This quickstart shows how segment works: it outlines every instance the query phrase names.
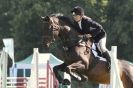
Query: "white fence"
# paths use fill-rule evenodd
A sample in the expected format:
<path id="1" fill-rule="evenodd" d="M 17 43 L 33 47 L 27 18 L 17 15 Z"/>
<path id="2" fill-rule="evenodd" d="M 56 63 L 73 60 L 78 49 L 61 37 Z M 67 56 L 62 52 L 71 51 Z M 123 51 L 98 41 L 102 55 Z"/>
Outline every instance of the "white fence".
<path id="1" fill-rule="evenodd" d="M 8 54 L 6 52 L 2 51 L 1 50 L 0 57 L 0 79 L 1 77 L 0 84 L 0 88 L 16 88 L 17 85 L 17 88 L 26 88 L 27 83 L 28 79 L 27 78 L 19 77 L 7 77 L 7 72 L 8 58 Z M 19 86 L 20 85 L 22 86 Z"/>

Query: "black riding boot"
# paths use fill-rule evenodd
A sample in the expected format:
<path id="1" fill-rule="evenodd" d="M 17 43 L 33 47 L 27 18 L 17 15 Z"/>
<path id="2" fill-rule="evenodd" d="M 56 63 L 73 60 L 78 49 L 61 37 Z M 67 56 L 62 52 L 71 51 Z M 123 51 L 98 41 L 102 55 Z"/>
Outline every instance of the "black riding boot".
<path id="1" fill-rule="evenodd" d="M 109 68 L 108 68 L 110 71 L 111 61 L 111 57 L 108 51 L 107 51 L 103 53 L 103 57 L 106 58 Z"/>

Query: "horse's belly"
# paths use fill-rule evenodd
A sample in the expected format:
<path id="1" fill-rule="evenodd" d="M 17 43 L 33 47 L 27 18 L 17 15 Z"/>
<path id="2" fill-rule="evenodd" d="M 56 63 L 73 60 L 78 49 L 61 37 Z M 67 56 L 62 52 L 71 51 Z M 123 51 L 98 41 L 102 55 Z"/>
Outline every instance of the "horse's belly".
<path id="1" fill-rule="evenodd" d="M 94 77 L 90 76 L 89 75 L 88 79 L 93 82 L 95 83 L 108 84 L 109 84 L 110 80 L 108 79 L 111 79 L 107 76 L 92 76 Z"/>

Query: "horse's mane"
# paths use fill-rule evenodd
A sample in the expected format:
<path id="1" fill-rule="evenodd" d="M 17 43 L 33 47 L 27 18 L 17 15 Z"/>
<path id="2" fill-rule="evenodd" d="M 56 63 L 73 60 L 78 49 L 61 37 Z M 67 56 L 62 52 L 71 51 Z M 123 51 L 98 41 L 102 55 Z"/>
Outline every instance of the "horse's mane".
<path id="1" fill-rule="evenodd" d="M 56 13 L 54 14 L 49 15 L 51 16 L 55 16 L 59 18 L 61 20 L 69 25 L 69 26 L 74 28 L 73 21 L 70 17 L 66 16 L 63 15 L 65 14 L 60 13 Z"/>
<path id="2" fill-rule="evenodd" d="M 54 13 L 49 16 L 63 16 L 65 14 L 59 13 Z"/>

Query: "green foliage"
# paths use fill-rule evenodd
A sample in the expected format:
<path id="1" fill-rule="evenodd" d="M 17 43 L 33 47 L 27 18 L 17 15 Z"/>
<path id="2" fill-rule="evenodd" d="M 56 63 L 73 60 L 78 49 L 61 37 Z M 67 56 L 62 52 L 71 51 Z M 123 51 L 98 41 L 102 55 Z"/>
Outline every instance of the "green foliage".
<path id="1" fill-rule="evenodd" d="M 133 45 L 132 43 L 133 43 L 132 39 L 133 35 L 132 30 L 133 32 L 133 8 L 131 8 L 133 4 L 133 1 L 131 0 L 125 0 L 127 1 L 123 0 L 115 0 L 110 1 L 108 6 L 107 13 L 107 18 L 108 16 L 107 20 L 106 27 L 109 37 L 110 40 L 109 41 L 111 45 L 117 45 L 118 47 L 118 56 L 121 57 L 125 58 L 131 61 L 133 61 L 131 58 L 133 57 L 133 56 L 132 52 L 133 53 L 132 49 Z"/>
<path id="2" fill-rule="evenodd" d="M 15 52 L 16 60 L 16 61 L 21 60 L 21 59 L 27 57 L 30 53 L 31 55 L 33 47 L 37 47 L 41 44 L 40 39 L 41 39 L 40 20 L 39 21 L 40 17 L 39 16 L 41 8 L 43 8 L 37 3 L 33 2 L 29 0 L 22 0 L 18 1 L 16 0 L 15 2 L 15 0 L 11 2 L 12 8 L 10 8 L 9 12 L 11 15 L 13 19 L 11 20 L 10 21 L 10 25 L 12 26 L 13 32 L 12 36 L 14 37 L 15 41 L 15 48 L 16 54 Z"/>

